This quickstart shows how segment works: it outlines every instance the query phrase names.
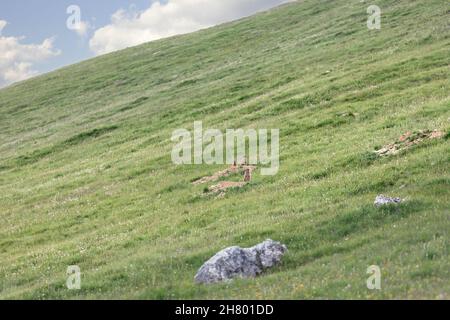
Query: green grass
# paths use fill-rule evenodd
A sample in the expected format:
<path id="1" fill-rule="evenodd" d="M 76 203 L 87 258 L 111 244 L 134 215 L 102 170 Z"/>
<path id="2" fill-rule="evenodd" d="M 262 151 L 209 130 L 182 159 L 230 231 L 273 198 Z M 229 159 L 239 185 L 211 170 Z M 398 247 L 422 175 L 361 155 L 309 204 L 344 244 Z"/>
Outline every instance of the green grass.
<path id="1" fill-rule="evenodd" d="M 357 1 L 304 0 L 245 19 L 187 35 L 163 40 L 105 55 L 0 90 L 0 299 L 60 299 L 117 298 L 125 299 L 282 298 L 450 298 L 449 220 L 450 206 L 450 121 L 450 36 L 448 8 L 443 0 L 415 1 L 373 0 L 383 11 L 381 31 L 369 31 L 366 26 L 368 4 Z M 240 190 L 234 190 L 221 199 L 202 196 L 205 186 L 194 186 L 190 182 L 224 167 L 218 166 L 174 166 L 170 159 L 172 130 L 192 127 L 195 120 L 202 121 L 205 128 L 279 128 L 281 166 L 278 175 L 267 178 L 256 174 L 251 184 Z M 281 265 L 256 279 L 209 286 L 194 285 L 193 278 L 201 264 L 220 249 L 233 245 L 250 246 L 268 238 L 281 241 L 290 248 Z M 405 132 L 436 128 L 447 132 L 446 138 L 429 141 L 391 157 L 377 158 L 372 151 L 396 140 Z M 376 264 L 382 268 L 382 291 L 369 291 L 366 286 L 366 267 Z M 76 264 L 82 270 L 82 290 L 70 291 L 65 287 L 67 266 Z M 372 204 L 378 193 L 408 198 L 407 202 L 396 207 L 374 208 Z"/>

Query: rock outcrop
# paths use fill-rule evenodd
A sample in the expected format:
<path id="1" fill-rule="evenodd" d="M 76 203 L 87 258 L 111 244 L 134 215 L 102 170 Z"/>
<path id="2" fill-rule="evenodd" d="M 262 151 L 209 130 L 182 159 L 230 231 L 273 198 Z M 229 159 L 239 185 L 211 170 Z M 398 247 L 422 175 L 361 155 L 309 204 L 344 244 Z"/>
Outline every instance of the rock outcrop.
<path id="1" fill-rule="evenodd" d="M 255 277 L 260 274 L 265 270 L 274 266 L 280 263 L 282 257 L 287 250 L 286 246 L 278 242 L 269 239 L 251 248 L 241 248 L 236 246 L 227 248 L 217 253 L 200 268 L 195 277 L 195 281 L 198 283 L 208 284 L 231 280 L 238 277 L 243 278 L 250 278 Z"/>

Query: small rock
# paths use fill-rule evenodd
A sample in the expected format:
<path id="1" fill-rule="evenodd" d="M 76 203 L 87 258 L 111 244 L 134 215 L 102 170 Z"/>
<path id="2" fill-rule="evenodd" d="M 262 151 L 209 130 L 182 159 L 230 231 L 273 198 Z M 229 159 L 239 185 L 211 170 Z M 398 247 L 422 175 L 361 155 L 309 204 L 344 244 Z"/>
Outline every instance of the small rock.
<path id="1" fill-rule="evenodd" d="M 194 279 L 198 283 L 208 284 L 231 280 L 236 277 L 245 278 L 254 278 L 265 270 L 274 266 L 280 263 L 282 257 L 287 250 L 286 246 L 278 242 L 269 239 L 251 248 L 242 248 L 235 246 L 227 248 L 219 252 L 206 262 L 198 271 Z"/>
<path id="2" fill-rule="evenodd" d="M 374 205 L 378 207 L 388 204 L 397 204 L 402 202 L 404 201 L 400 198 L 395 198 L 387 197 L 383 195 L 378 195 L 375 200 Z"/>

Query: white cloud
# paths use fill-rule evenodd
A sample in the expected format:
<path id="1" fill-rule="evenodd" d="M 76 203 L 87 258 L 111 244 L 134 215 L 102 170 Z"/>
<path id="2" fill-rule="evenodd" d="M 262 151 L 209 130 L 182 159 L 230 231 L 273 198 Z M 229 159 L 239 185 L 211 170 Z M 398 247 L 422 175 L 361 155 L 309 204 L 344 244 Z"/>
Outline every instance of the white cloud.
<path id="1" fill-rule="evenodd" d="M 89 42 L 91 50 L 97 54 L 102 54 L 147 42 L 179 34 L 187 33 L 250 15 L 256 12 L 268 9 L 277 5 L 292 1 L 290 0 L 169 0 L 166 4 L 159 2 L 153 3 L 148 9 L 141 12 L 126 11 L 122 9 L 113 14 L 110 24 L 97 30 Z"/>
<path id="2" fill-rule="evenodd" d="M 1 33 L 3 29 L 7 24 L 5 20 L 0 20 L 0 87 L 19 81 L 24 80 L 37 74 L 37 71 L 33 70 L 33 64 L 39 62 L 43 61 L 49 58 L 60 54 L 60 51 L 53 48 L 53 38 L 46 39 L 40 44 L 23 44 L 24 37 L 10 37 L 2 36 Z"/>

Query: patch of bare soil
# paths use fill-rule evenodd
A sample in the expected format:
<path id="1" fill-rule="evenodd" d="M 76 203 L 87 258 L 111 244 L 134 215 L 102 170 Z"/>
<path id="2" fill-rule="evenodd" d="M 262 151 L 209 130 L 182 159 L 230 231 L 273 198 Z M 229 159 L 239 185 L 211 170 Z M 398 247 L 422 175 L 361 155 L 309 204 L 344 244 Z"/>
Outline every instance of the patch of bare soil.
<path id="1" fill-rule="evenodd" d="M 244 181 L 240 182 L 232 181 L 223 181 L 215 185 L 208 187 L 206 195 L 216 194 L 217 198 L 221 198 L 225 196 L 226 192 L 231 189 L 241 188 L 250 182 L 252 178 L 252 174 L 256 169 L 257 167 L 252 165 L 242 164 L 238 165 L 234 164 L 227 169 L 217 172 L 211 176 L 207 176 L 197 180 L 192 183 L 195 185 L 197 185 L 219 180 L 219 179 L 233 175 L 239 174 L 243 176 Z"/>
<path id="2" fill-rule="evenodd" d="M 442 138 L 445 134 L 444 132 L 437 130 L 419 130 L 421 131 L 413 132 L 409 131 L 404 134 L 395 142 L 391 144 L 385 146 L 379 150 L 375 151 L 378 156 L 385 156 L 394 155 L 398 153 L 403 150 L 407 149 L 415 145 L 417 145 L 427 140 L 433 139 L 437 139 Z"/>
<path id="3" fill-rule="evenodd" d="M 219 171 L 210 176 L 206 176 L 199 179 L 191 183 L 195 185 L 204 184 L 210 182 L 216 181 L 220 179 L 220 178 L 227 177 L 230 175 L 238 172 L 238 168 L 235 166 L 233 166 L 229 168 L 221 171 Z"/>
<path id="4" fill-rule="evenodd" d="M 241 188 L 247 184 L 247 182 L 235 182 L 225 181 L 215 185 L 214 185 L 208 188 L 209 192 L 210 193 L 219 195 L 217 196 L 222 198 L 229 189 Z"/>
<path id="5" fill-rule="evenodd" d="M 217 181 L 222 178 L 227 177 L 233 174 L 238 174 L 240 173 L 244 175 L 247 171 L 251 176 L 252 172 L 256 169 L 256 166 L 249 165 L 243 164 L 237 165 L 235 164 L 224 170 L 220 171 L 217 172 L 210 176 L 206 176 L 199 179 L 191 183 L 194 185 L 204 184 L 207 183 Z"/>

